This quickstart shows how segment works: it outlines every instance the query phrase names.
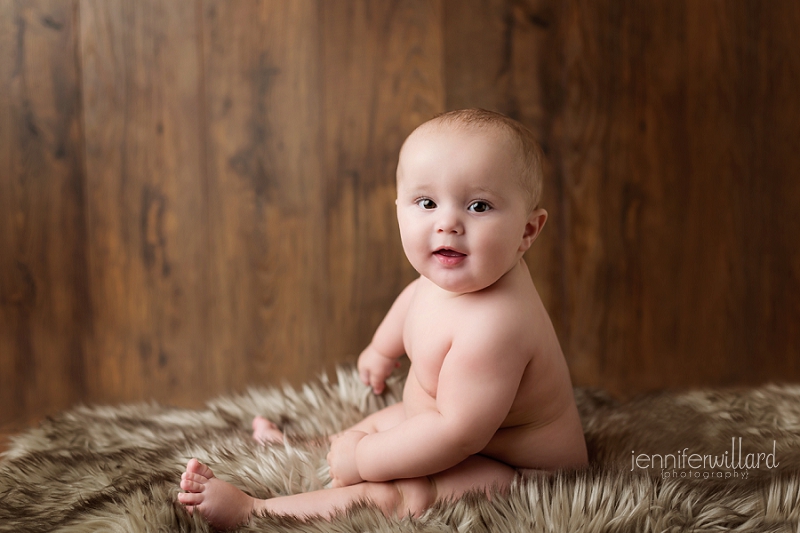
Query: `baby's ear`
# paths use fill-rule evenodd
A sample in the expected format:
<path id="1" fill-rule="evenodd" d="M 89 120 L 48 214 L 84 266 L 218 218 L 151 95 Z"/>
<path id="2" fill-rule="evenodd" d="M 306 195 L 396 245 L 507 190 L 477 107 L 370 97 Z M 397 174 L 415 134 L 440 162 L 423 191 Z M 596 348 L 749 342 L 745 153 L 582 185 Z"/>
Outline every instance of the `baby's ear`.
<path id="1" fill-rule="evenodd" d="M 545 209 L 536 209 L 530 214 L 526 223 L 522 239 L 519 250 L 523 252 L 527 251 L 531 246 L 542 230 L 546 222 L 548 215 Z"/>

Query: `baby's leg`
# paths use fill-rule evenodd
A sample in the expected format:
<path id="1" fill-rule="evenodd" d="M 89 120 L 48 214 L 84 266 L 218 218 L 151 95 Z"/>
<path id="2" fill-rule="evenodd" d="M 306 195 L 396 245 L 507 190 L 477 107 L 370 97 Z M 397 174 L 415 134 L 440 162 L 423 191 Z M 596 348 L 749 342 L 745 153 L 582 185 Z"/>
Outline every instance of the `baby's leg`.
<path id="1" fill-rule="evenodd" d="M 229 484 L 214 477 L 211 470 L 194 459 L 190 461 L 182 477 L 181 488 L 187 492 L 178 495 L 179 501 L 184 504 L 189 512 L 198 511 L 213 525 L 220 528 L 228 528 L 247 522 L 251 514 L 264 512 L 301 517 L 318 516 L 330 517 L 357 501 L 372 501 L 388 516 L 418 516 L 440 499 L 456 499 L 471 490 L 482 490 L 488 492 L 493 488 L 506 489 L 511 483 L 517 471 L 506 465 L 482 456 L 472 456 L 457 466 L 433 476 L 382 483 L 367 482 L 341 488 L 329 489 L 264 500 L 255 499 Z"/>
<path id="2" fill-rule="evenodd" d="M 382 482 L 366 482 L 350 486 L 266 500 L 262 504 L 256 503 L 255 509 L 263 509 L 275 514 L 289 514 L 305 516 L 318 515 L 329 517 L 359 501 L 369 501 L 376 505 L 389 517 L 420 516 L 438 500 L 456 500 L 471 490 L 483 491 L 489 496 L 494 489 L 503 491 L 509 488 L 517 473 L 515 469 L 487 457 L 476 455 L 470 457 L 455 467 L 431 476 Z"/>
<path id="3" fill-rule="evenodd" d="M 502 491 L 509 488 L 517 474 L 517 470 L 505 464 L 481 455 L 474 455 L 452 468 L 437 474 L 430 476 L 435 490 L 435 500 L 457 499 L 472 490 L 481 490 L 489 496 L 494 489 Z"/>
<path id="4" fill-rule="evenodd" d="M 338 510 L 343 510 L 355 502 L 375 498 L 385 505 L 391 502 L 393 497 L 397 492 L 390 483 L 364 483 L 336 489 L 321 490 L 265 500 L 253 498 L 232 485 L 215 477 L 212 470 L 195 459 L 191 459 L 187 465 L 187 469 L 182 475 L 180 487 L 187 492 L 178 494 L 178 499 L 191 515 L 197 510 L 214 528 L 229 529 L 249 522 L 251 515 L 266 512 L 280 515 L 304 518 L 314 516 L 332 517 Z M 384 510 L 388 515 L 394 508 L 385 508 Z"/>

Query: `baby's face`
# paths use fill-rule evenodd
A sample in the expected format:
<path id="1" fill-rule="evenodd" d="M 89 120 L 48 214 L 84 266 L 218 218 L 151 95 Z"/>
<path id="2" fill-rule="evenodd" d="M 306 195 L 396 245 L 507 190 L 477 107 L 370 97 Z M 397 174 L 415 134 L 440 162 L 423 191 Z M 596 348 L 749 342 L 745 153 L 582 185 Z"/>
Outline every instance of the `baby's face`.
<path id="1" fill-rule="evenodd" d="M 398 198 L 397 209 L 401 238 L 406 255 L 416 271 L 447 291 L 458 293 L 474 292 L 492 285 L 515 265 L 530 244 L 523 239 L 528 227 L 529 211 L 524 193 L 515 176 L 514 159 L 511 148 L 494 133 L 482 131 L 466 131 L 434 126 L 416 132 L 407 140 L 401 153 L 397 175 Z"/>

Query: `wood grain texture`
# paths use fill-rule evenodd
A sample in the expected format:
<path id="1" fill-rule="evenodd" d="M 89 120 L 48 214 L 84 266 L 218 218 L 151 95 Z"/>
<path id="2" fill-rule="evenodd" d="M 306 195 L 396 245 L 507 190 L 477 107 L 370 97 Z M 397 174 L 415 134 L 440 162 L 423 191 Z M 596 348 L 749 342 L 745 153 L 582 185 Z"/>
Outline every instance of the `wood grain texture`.
<path id="1" fill-rule="evenodd" d="M 726 359 L 726 368 L 748 369 L 748 380 L 796 379 L 800 373 L 798 361 L 800 293 L 800 221 L 794 213 L 800 201 L 800 136 L 796 133 L 800 117 L 800 101 L 796 88 L 800 82 L 800 60 L 795 52 L 800 41 L 795 30 L 800 22 L 800 7 L 796 3 L 780 2 L 773 4 L 748 3 L 729 7 L 722 3 L 694 6 L 687 33 L 693 43 L 708 43 L 690 56 L 688 115 L 691 119 L 690 144 L 691 163 L 699 175 L 720 176 L 710 183 L 691 183 L 692 200 L 698 216 L 686 224 L 690 227 L 720 229 L 723 239 L 710 232 L 700 232 L 702 249 L 710 253 L 705 271 L 688 270 L 686 279 L 705 279 L 717 296 L 718 306 L 706 304 L 701 308 L 707 325 L 692 332 L 694 337 L 702 337 L 708 350 L 718 348 L 708 340 L 724 337 L 723 351 L 737 355 Z M 729 371 L 730 380 L 740 379 L 739 372 Z M 718 323 L 709 336 L 710 323 Z M 724 309 L 723 320 L 715 316 Z M 710 72 L 717 72 L 716 80 L 711 78 Z"/>
<path id="2" fill-rule="evenodd" d="M 668 386 L 756 383 L 766 380 L 797 379 L 797 298 L 800 279 L 788 266 L 797 263 L 797 223 L 787 208 L 790 195 L 796 193 L 797 152 L 787 147 L 797 144 L 797 136 L 787 122 L 798 123 L 798 97 L 788 91 L 789 80 L 797 80 L 798 59 L 789 59 L 788 50 L 796 40 L 788 26 L 798 20 L 798 8 L 787 3 L 680 2 L 570 3 L 563 9 L 560 21 L 566 55 L 564 76 L 565 106 L 555 121 L 559 127 L 567 219 L 566 264 L 570 325 L 565 343 L 574 358 L 576 380 L 626 391 Z M 772 288 L 777 276 L 781 289 Z"/>
<path id="3" fill-rule="evenodd" d="M 195 6 L 191 3 L 138 2 L 85 0 L 80 3 L 86 164 L 87 232 L 93 318 L 87 344 L 87 377 L 90 400 L 107 402 L 149 397 L 183 404 L 202 395 L 193 385 L 206 383 L 214 373 L 207 360 L 208 322 L 207 267 L 208 263 L 207 210 L 203 162 L 200 41 Z"/>
<path id="4" fill-rule="evenodd" d="M 77 10 L 74 2 L 41 1 L 33 2 L 3 2 L 0 6 L 0 407 L 0 423 L 26 421 L 32 413 L 39 414 L 65 408 L 84 397 L 87 389 L 82 345 L 91 320 L 88 297 L 87 257 L 85 243 L 83 160 L 80 129 L 81 115 L 77 41 Z"/>
<path id="5" fill-rule="evenodd" d="M 204 78 L 208 103 L 207 146 L 209 208 L 211 353 L 222 387 L 229 388 L 281 379 L 296 383 L 320 368 L 323 355 L 319 341 L 323 315 L 318 299 L 324 292 L 324 251 L 323 196 L 321 168 L 319 22 L 315 2 L 262 2 L 223 4 L 208 1 L 203 4 Z"/>

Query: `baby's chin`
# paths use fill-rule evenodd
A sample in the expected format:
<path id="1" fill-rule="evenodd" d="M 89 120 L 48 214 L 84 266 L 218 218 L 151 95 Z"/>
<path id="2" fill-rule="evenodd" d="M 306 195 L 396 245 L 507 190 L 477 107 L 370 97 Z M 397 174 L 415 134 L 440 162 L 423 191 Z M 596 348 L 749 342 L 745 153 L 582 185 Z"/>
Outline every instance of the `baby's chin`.
<path id="1" fill-rule="evenodd" d="M 458 295 L 463 294 L 477 293 L 490 287 L 498 280 L 496 279 L 484 280 L 454 280 L 442 279 L 434 275 L 434 279 L 428 278 L 434 285 L 447 292 Z"/>

